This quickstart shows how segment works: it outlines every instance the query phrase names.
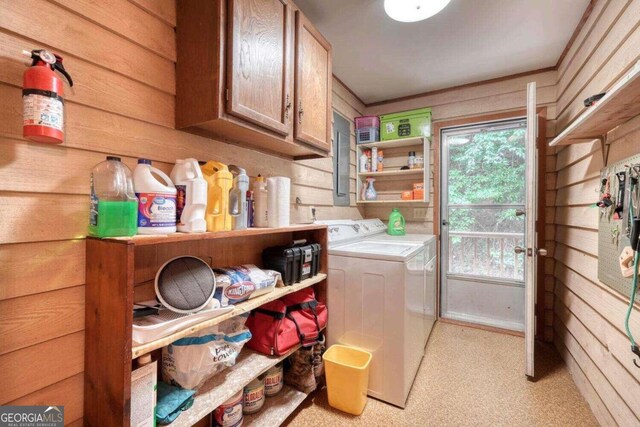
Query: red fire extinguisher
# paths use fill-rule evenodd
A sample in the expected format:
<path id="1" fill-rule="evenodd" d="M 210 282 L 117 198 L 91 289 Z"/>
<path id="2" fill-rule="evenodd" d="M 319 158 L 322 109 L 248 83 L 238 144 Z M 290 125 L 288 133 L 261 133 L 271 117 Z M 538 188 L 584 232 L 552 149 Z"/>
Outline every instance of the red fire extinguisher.
<path id="1" fill-rule="evenodd" d="M 67 80 L 70 86 L 74 86 L 71 77 L 64 68 L 62 57 L 46 50 L 23 51 L 24 54 L 30 56 L 32 60 L 31 66 L 25 72 L 23 78 L 23 137 L 40 143 L 61 144 L 64 140 L 64 89 L 62 80 L 55 71 L 60 72 Z"/>

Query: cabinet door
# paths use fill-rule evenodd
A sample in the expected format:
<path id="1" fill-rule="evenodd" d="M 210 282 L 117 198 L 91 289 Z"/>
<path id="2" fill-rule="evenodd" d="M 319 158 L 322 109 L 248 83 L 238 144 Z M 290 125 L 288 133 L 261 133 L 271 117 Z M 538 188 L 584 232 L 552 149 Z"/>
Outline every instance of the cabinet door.
<path id="1" fill-rule="evenodd" d="M 331 104 L 332 82 L 331 59 L 331 47 L 327 40 L 320 34 L 300 11 L 296 11 L 295 71 L 295 95 L 296 115 L 294 129 L 296 139 L 329 151 L 331 146 Z"/>
<path id="2" fill-rule="evenodd" d="M 290 11 L 286 0 L 229 0 L 228 55 L 227 76 L 228 82 L 227 91 L 227 111 L 231 114 L 283 135 L 289 134 L 291 128 L 289 118 L 293 100 L 289 90 L 289 78 L 291 70 L 290 57 Z"/>

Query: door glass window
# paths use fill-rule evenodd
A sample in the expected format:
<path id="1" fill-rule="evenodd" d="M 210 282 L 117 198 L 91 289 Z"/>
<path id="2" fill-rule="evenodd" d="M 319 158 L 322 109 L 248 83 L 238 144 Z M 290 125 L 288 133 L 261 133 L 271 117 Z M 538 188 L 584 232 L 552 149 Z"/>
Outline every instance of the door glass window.
<path id="1" fill-rule="evenodd" d="M 520 281 L 524 280 L 524 256 L 513 253 L 516 246 L 524 246 L 525 221 L 523 216 L 519 216 L 515 213 L 524 209 L 525 199 L 525 145 L 526 123 L 523 119 L 507 123 L 477 126 L 444 133 L 445 153 L 447 157 L 446 184 L 446 205 L 443 212 L 447 225 L 447 274 Z"/>

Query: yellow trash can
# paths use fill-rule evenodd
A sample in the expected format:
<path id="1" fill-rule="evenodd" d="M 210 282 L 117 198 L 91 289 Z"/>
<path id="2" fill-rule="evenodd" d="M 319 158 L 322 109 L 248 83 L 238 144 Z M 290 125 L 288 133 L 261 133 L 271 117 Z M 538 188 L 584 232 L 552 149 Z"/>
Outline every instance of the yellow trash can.
<path id="1" fill-rule="evenodd" d="M 363 411 L 366 404 L 369 375 L 369 370 L 372 354 L 366 351 L 351 347 L 340 345 L 332 345 L 323 355 L 325 366 L 329 405 L 337 409 L 355 415 L 360 415 Z"/>

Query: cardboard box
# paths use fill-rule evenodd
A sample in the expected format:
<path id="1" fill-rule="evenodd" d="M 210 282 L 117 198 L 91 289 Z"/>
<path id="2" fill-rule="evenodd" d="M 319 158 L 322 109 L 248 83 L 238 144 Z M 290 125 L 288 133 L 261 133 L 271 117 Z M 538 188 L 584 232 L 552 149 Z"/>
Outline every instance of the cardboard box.
<path id="1" fill-rule="evenodd" d="M 404 200 L 413 200 L 414 198 L 414 192 L 410 191 L 402 191 L 401 195 L 401 199 Z"/>
<path id="2" fill-rule="evenodd" d="M 424 200 L 424 191 L 423 189 L 419 189 L 417 190 L 413 190 L 413 199 L 416 200 Z"/>

